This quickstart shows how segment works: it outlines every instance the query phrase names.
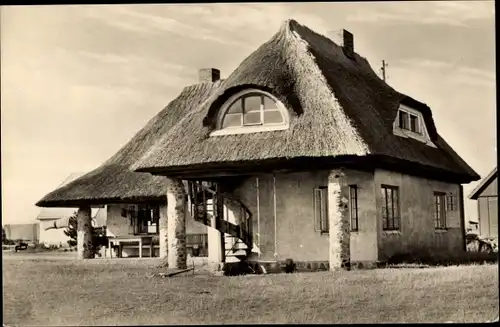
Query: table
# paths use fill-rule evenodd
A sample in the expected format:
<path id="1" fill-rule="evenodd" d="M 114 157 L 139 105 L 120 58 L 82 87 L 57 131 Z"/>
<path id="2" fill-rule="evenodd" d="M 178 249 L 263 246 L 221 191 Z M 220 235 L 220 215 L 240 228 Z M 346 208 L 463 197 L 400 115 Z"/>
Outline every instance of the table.
<path id="1" fill-rule="evenodd" d="M 152 241 L 153 235 L 131 235 L 129 236 L 108 237 L 108 247 L 110 250 L 110 258 L 112 258 L 112 245 L 118 245 L 119 247 L 118 253 L 118 257 L 122 257 L 122 249 L 123 243 L 138 243 L 139 247 L 139 258 L 142 258 L 142 247 L 144 239 L 150 239 L 150 258 L 153 254 L 153 245 Z"/>

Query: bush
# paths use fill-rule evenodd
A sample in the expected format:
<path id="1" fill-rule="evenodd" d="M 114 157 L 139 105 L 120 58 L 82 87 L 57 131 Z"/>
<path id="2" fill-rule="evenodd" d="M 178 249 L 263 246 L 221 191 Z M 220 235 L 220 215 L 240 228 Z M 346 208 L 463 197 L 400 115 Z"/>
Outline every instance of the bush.
<path id="1" fill-rule="evenodd" d="M 412 264 L 436 266 L 460 265 L 463 264 L 475 264 L 494 263 L 498 262 L 498 253 L 478 252 L 467 252 L 463 252 L 453 253 L 448 255 L 432 253 L 401 253 L 393 255 L 386 263 L 395 265 L 400 264 Z"/>
<path id="2" fill-rule="evenodd" d="M 467 233 L 466 236 L 467 251 L 474 252 L 498 252 L 498 238 L 488 237 L 484 237 L 480 235 L 473 233 Z"/>

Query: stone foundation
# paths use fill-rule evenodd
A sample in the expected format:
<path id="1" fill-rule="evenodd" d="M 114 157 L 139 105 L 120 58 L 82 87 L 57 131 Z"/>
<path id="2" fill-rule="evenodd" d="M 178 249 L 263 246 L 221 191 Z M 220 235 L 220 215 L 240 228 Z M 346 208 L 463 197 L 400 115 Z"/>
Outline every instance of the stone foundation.
<path id="1" fill-rule="evenodd" d="M 168 205 L 161 205 L 159 208 L 159 257 L 163 259 L 167 259 L 168 257 Z"/>
<path id="2" fill-rule="evenodd" d="M 243 263 L 224 263 L 224 271 L 232 271 L 232 275 L 237 275 L 243 273 L 271 274 L 282 273 L 286 273 L 286 261 L 249 261 L 246 263 L 251 269 L 246 268 Z M 329 261 L 296 261 L 295 264 L 295 272 L 301 273 L 302 272 L 312 272 L 329 271 L 330 269 Z M 350 264 L 351 269 L 373 269 L 378 267 L 378 263 L 369 261 L 354 261 Z M 238 272 L 239 268 L 242 272 Z"/>

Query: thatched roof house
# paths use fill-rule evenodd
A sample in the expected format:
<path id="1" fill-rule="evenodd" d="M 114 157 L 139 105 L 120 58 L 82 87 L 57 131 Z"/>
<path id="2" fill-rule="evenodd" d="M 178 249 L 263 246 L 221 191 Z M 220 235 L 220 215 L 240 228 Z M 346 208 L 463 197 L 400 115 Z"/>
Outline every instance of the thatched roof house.
<path id="1" fill-rule="evenodd" d="M 158 173 L 184 176 L 243 167 L 293 167 L 313 159 L 318 167 L 335 162 L 361 162 L 428 174 L 443 179 L 450 178 L 462 182 L 478 180 L 479 176 L 461 159 L 437 133 L 430 108 L 426 105 L 394 90 L 377 76 L 366 59 L 355 53 L 346 54 L 343 47 L 292 20 L 287 20 L 274 36 L 244 60 L 227 79 L 185 87 L 181 94 L 153 118 L 123 147 L 112 157 L 96 169 L 46 195 L 36 205 L 44 207 L 76 207 L 83 204 L 92 205 L 133 202 L 162 202 L 166 200 L 165 177 L 150 174 Z M 215 128 L 220 105 L 236 92 L 249 87 L 270 92 L 290 110 L 290 128 L 280 131 L 212 137 L 208 136 Z M 392 133 L 392 125 L 400 104 L 407 104 L 422 111 L 431 139 L 436 148 L 410 138 L 401 138 Z"/>
<path id="2" fill-rule="evenodd" d="M 165 133 L 154 133 L 159 141 L 140 143 L 150 148 L 135 148 L 134 160 L 145 154 L 131 167 L 137 171 L 185 177 L 230 170 L 278 167 L 282 169 L 286 167 L 295 168 L 305 162 L 309 167 L 335 163 L 352 163 L 389 167 L 393 170 L 404 170 L 410 173 L 431 175 L 437 179 L 449 179 L 458 182 L 468 182 L 479 179 L 478 175 L 455 153 L 437 132 L 431 110 L 427 105 L 398 92 L 382 81 L 372 69 L 367 60 L 354 52 L 348 53 L 344 47 L 292 20 L 287 20 L 275 35 L 244 60 L 236 70 L 224 81 L 210 89 L 208 96 L 201 101 L 194 101 L 184 98 L 193 109 L 186 113 L 182 119 Z M 288 109 L 290 118 L 289 128 L 277 131 L 231 135 L 209 136 L 215 130 L 221 105 L 233 95 L 245 88 L 258 89 L 272 94 Z M 411 106 L 422 113 L 433 147 L 416 140 L 393 135 L 393 124 L 401 104 Z M 177 101 L 176 106 L 186 106 Z"/>
<path id="3" fill-rule="evenodd" d="M 203 83 L 185 87 L 179 96 L 170 103 L 144 126 L 136 135 L 113 156 L 96 169 L 68 183 L 64 184 L 41 199 L 36 205 L 42 207 L 77 207 L 81 205 L 100 205 L 115 203 L 166 202 L 165 177 L 152 175 L 147 173 L 137 173 L 130 170 L 130 166 L 159 138 L 163 135 L 185 115 L 188 111 L 202 103 L 218 85 L 218 83 Z"/>

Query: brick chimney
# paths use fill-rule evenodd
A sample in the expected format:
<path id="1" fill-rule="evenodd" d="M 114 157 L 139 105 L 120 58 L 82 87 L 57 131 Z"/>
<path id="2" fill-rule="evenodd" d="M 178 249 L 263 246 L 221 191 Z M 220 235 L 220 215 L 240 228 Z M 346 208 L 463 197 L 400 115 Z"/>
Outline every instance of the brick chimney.
<path id="1" fill-rule="evenodd" d="M 203 69 L 199 69 L 198 75 L 199 79 L 199 83 L 212 83 L 218 81 L 220 78 L 220 72 L 218 69 L 212 68 L 201 68 Z"/>
<path id="2" fill-rule="evenodd" d="M 354 56 L 355 51 L 354 50 L 354 39 L 353 34 L 348 31 L 344 29 L 339 30 L 341 31 L 331 31 L 328 33 L 328 37 L 337 44 L 341 46 L 345 55 L 350 58 L 352 59 L 356 58 Z"/>

